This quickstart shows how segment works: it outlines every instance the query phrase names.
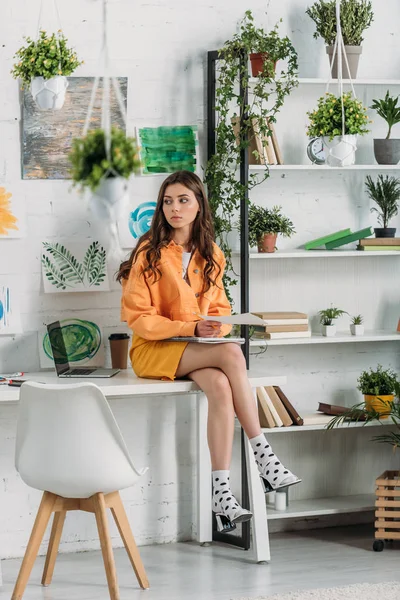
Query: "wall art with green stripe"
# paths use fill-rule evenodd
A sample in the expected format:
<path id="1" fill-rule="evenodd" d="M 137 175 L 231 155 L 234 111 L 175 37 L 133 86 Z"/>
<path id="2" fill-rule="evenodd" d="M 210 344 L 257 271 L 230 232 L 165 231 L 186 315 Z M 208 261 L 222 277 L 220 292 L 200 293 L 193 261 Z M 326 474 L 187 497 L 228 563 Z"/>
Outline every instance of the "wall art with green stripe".
<path id="1" fill-rule="evenodd" d="M 41 259 L 44 288 L 44 293 L 77 292 L 90 292 L 109 291 L 109 285 L 106 258 L 106 251 L 99 241 L 92 241 L 88 240 L 86 244 L 71 242 L 43 242 L 43 251 Z"/>
<path id="2" fill-rule="evenodd" d="M 193 172 L 197 171 L 198 161 L 197 154 L 198 150 L 197 127 L 189 125 L 187 126 L 173 126 L 145 127 L 137 129 L 137 135 L 140 147 L 140 153 L 143 166 L 143 174 L 153 174 L 172 173 L 178 170 L 187 170 Z"/>

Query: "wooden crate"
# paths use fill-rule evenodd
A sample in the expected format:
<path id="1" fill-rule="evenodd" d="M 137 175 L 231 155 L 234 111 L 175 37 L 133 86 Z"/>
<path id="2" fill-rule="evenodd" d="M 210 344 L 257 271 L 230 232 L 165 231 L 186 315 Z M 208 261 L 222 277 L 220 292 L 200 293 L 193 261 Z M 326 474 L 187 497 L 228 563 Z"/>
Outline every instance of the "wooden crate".
<path id="1" fill-rule="evenodd" d="M 376 500 L 375 504 L 376 508 L 375 515 L 375 539 L 380 540 L 395 540 L 400 539 L 400 471 L 385 471 L 376 481 Z"/>

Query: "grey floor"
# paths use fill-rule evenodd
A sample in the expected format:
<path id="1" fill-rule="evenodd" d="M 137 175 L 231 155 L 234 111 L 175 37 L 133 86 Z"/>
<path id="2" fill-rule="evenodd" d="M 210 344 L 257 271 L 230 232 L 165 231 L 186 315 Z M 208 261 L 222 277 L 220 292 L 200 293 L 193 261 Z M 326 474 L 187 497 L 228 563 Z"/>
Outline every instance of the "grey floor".
<path id="1" fill-rule="evenodd" d="M 192 542 L 141 547 L 140 550 L 151 586 L 150 590 L 143 591 L 139 589 L 133 572 L 124 551 L 120 549 L 115 550 L 121 600 L 136 600 L 146 598 L 156 600 L 227 600 L 283 593 L 297 589 L 309 589 L 321 587 L 331 587 L 366 582 L 400 581 L 400 542 L 378 554 L 372 551 L 373 530 L 368 526 L 323 529 L 304 532 L 271 535 L 272 560 L 269 564 L 259 565 L 251 563 L 245 551 L 220 544 L 203 548 Z M 43 557 L 38 558 L 23 600 L 109 600 L 100 551 L 73 554 L 63 554 L 58 557 L 52 584 L 46 588 L 40 586 L 41 571 L 44 563 Z M 4 585 L 0 590 L 0 600 L 10 599 L 14 582 L 20 565 L 20 560 L 2 561 Z"/>

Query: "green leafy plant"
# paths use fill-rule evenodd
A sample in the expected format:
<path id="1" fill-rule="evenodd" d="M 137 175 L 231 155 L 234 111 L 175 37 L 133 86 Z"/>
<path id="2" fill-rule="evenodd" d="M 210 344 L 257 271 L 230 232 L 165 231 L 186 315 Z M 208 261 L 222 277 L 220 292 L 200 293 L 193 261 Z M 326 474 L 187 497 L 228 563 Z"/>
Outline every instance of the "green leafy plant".
<path id="1" fill-rule="evenodd" d="M 275 206 L 271 209 L 257 206 L 253 204 L 250 204 L 249 209 L 248 221 L 249 233 L 249 242 L 251 246 L 256 246 L 261 237 L 267 233 L 280 234 L 286 237 L 290 237 L 295 231 L 292 221 L 281 213 L 281 206 Z"/>
<path id="2" fill-rule="evenodd" d="M 389 395 L 393 394 L 396 388 L 397 378 L 395 372 L 391 369 L 383 369 L 382 365 L 378 365 L 375 371 L 371 368 L 367 371 L 363 371 L 358 379 L 358 383 L 357 390 L 358 388 L 363 395 Z"/>
<path id="3" fill-rule="evenodd" d="M 276 117 L 286 98 L 297 85 L 297 54 L 289 38 L 278 36 L 278 25 L 269 33 L 255 26 L 251 11 L 246 11 L 237 34 L 227 41 L 219 52 L 219 59 L 217 63 L 217 83 L 215 109 L 217 117 L 215 130 L 216 138 L 215 152 L 206 165 L 205 176 L 217 240 L 226 257 L 227 265 L 224 283 L 228 298 L 233 301 L 228 288 L 237 284 L 237 280 L 229 274 L 233 272 L 231 259 L 232 252 L 227 240 L 227 235 L 233 230 L 242 199 L 246 193 L 267 179 L 269 175 L 268 165 L 263 172 L 250 174 L 246 186 L 242 185 L 238 179 L 238 171 L 242 150 L 247 151 L 254 134 L 252 123 L 256 120 L 259 128 L 258 134 L 265 148 L 272 133 L 269 125 L 276 122 Z M 258 52 L 268 55 L 271 61 L 286 60 L 286 68 L 278 74 L 266 64 L 262 72 L 255 80 L 251 80 L 248 68 L 248 54 Z M 242 118 L 242 126 L 238 140 L 232 125 L 232 118 Z M 251 102 L 245 102 L 245 97 L 251 86 Z"/>
<path id="4" fill-rule="evenodd" d="M 399 97 L 390 96 L 388 90 L 384 98 L 384 99 L 376 100 L 378 99 L 373 99 L 373 103 L 370 109 L 375 109 L 378 115 L 386 121 L 388 125 L 388 132 L 385 139 L 389 139 L 391 134 L 392 127 L 396 124 L 400 122 L 400 106 L 398 106 L 398 101 Z"/>
<path id="5" fill-rule="evenodd" d="M 343 122 L 341 98 L 331 93 L 327 93 L 319 98 L 317 108 L 311 112 L 307 112 L 310 122 L 307 131 L 308 137 L 327 137 L 331 140 L 336 136 L 341 136 L 343 132 L 342 127 Z M 368 119 L 365 108 L 360 100 L 353 98 L 351 92 L 342 94 L 345 120 L 344 121 L 345 127 L 344 134 L 353 134 L 364 135 L 370 131 L 367 127 Z"/>
<path id="6" fill-rule="evenodd" d="M 351 318 L 351 324 L 355 325 L 359 325 L 363 324 L 363 320 L 364 320 L 362 315 L 360 313 L 359 315 L 353 316 Z"/>
<path id="7" fill-rule="evenodd" d="M 108 160 L 106 154 L 104 129 L 96 129 L 89 131 L 85 138 L 77 138 L 72 141 L 72 149 L 69 155 L 69 159 L 72 165 L 71 173 L 74 185 L 78 185 L 83 189 L 88 186 L 94 192 L 99 185 L 103 177 L 113 177 L 120 176 L 127 179 L 131 174 L 139 171 L 141 165 L 137 146 L 136 139 L 127 137 L 121 129 L 112 128 L 111 133 L 110 159 Z"/>
<path id="8" fill-rule="evenodd" d="M 391 219 L 398 214 L 398 204 L 400 197 L 400 180 L 393 176 L 386 175 L 385 178 L 381 173 L 378 177 L 375 183 L 370 176 L 366 176 L 366 185 L 368 196 L 377 204 L 378 208 L 372 207 L 369 211 L 378 213 L 378 221 L 382 226 L 383 228 L 387 228 Z"/>
<path id="9" fill-rule="evenodd" d="M 371 24 L 373 20 L 374 14 L 372 10 L 372 3 L 368 0 L 341 0 L 340 7 L 340 21 L 344 45 L 357 46 L 361 45 L 363 39 L 362 34 Z M 332 46 L 335 42 L 337 33 L 336 20 L 336 0 L 319 0 L 306 10 L 306 14 L 316 23 L 316 30 L 314 33 L 314 38 L 322 37 L 328 46 Z"/>
<path id="10" fill-rule="evenodd" d="M 347 312 L 341 309 L 335 307 L 332 307 L 319 311 L 320 320 L 320 324 L 326 326 L 332 325 L 334 320 L 344 314 L 348 314 Z"/>
<path id="11" fill-rule="evenodd" d="M 68 288 L 73 288 L 80 284 L 91 286 L 99 286 L 104 280 L 106 276 L 106 252 L 104 248 L 100 246 L 98 240 L 89 245 L 81 264 L 66 247 L 57 242 L 51 243 L 46 242 L 43 244 L 44 250 L 50 254 L 51 258 L 45 254 L 42 255 L 42 261 L 45 271 L 45 275 L 49 282 L 57 288 L 64 290 Z"/>
<path id="12" fill-rule="evenodd" d="M 49 35 L 42 29 L 37 40 L 33 40 L 29 37 L 25 37 L 26 45 L 21 47 L 13 57 L 18 59 L 11 72 L 14 78 L 22 80 L 24 88 L 30 84 L 32 78 L 41 76 L 47 80 L 57 76 L 69 76 L 84 62 L 78 60 L 77 56 L 74 50 L 67 45 L 68 41 L 60 30 L 56 33 Z"/>

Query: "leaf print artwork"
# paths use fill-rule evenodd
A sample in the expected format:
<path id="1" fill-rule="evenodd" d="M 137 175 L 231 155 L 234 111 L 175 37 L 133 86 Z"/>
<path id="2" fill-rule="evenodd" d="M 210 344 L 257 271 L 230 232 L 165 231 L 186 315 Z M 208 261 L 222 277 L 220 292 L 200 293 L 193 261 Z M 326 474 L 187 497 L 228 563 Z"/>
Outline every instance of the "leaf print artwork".
<path id="1" fill-rule="evenodd" d="M 109 285 L 106 261 L 106 251 L 98 241 L 93 241 L 89 245 L 72 243 L 67 245 L 59 242 L 43 242 L 42 269 L 45 293 L 66 292 L 103 291 L 109 290 Z"/>
<path id="2" fill-rule="evenodd" d="M 11 230 L 18 231 L 18 227 L 17 224 L 18 220 L 16 216 L 12 213 L 11 200 L 12 194 L 6 191 L 5 187 L 0 187 L 0 235 L 9 236 Z"/>

